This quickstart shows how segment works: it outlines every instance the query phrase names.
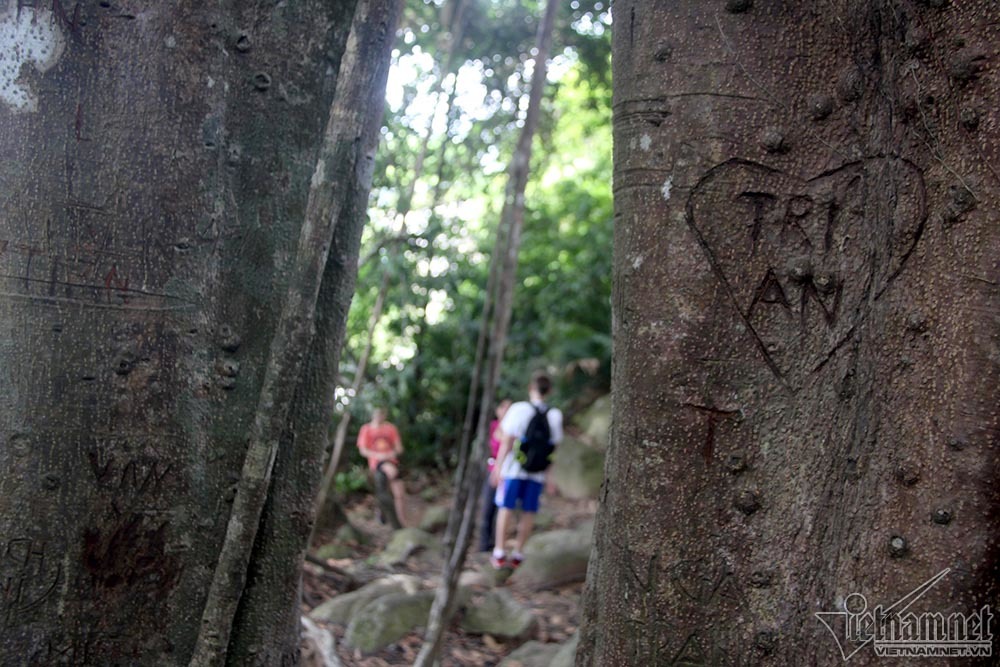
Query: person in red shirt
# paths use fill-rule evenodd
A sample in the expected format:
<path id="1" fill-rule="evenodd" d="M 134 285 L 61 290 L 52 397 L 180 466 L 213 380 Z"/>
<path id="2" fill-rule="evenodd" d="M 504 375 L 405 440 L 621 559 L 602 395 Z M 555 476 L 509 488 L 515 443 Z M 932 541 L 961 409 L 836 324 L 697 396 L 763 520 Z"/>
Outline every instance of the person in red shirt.
<path id="1" fill-rule="evenodd" d="M 358 434 L 357 445 L 362 455 L 366 457 L 371 471 L 383 473 L 389 481 L 394 501 L 395 510 L 400 523 L 405 526 L 404 511 L 405 487 L 400 477 L 399 458 L 404 451 L 398 429 L 386 419 L 387 415 L 385 408 L 378 407 L 374 410 L 370 422 L 362 426 Z"/>

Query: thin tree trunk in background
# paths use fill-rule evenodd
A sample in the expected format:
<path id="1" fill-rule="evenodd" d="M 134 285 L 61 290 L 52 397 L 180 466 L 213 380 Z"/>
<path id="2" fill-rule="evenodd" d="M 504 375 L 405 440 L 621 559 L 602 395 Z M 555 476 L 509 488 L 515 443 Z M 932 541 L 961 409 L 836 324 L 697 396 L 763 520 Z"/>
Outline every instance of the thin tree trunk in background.
<path id="1" fill-rule="evenodd" d="M 315 501 L 316 521 L 317 526 L 325 523 L 325 509 L 327 499 L 333 492 L 333 482 L 346 441 L 347 432 L 351 421 L 351 411 L 346 409 L 338 423 L 335 433 L 332 451 L 321 481 L 319 493 Z M 364 348 L 358 360 L 349 393 L 351 397 L 357 396 L 361 388 L 374 340 L 374 331 L 380 319 L 389 284 L 390 275 L 387 269 L 383 274 L 381 282 L 369 321 Z M 332 406 L 336 405 L 335 395 L 337 383 L 331 390 Z M 336 414 L 332 410 L 329 415 Z"/>
<path id="2" fill-rule="evenodd" d="M 370 106 L 374 92 L 383 97 L 387 68 L 380 60 L 387 58 L 394 36 L 396 0 L 363 0 L 348 40 L 327 125 L 310 188 L 308 204 L 285 297 L 284 307 L 273 337 L 241 476 L 237 484 L 227 531 L 202 616 L 202 625 L 190 665 L 199 667 L 224 664 L 234 618 L 245 584 L 249 562 L 270 486 L 273 465 L 287 427 L 287 420 L 315 331 L 314 321 L 320 288 L 335 230 L 356 179 L 364 177 L 370 186 L 371 168 L 362 142 L 366 134 L 371 138 Z"/>
<path id="3" fill-rule="evenodd" d="M 996 225 L 1000 114 L 995 27 L 1000 21 L 998 3 L 912 1 L 790 3 L 619 0 L 614 7 L 615 182 L 613 431 L 587 584 L 577 664 L 843 665 L 838 640 L 857 664 L 881 664 L 871 645 L 848 641 L 832 615 L 833 637 L 815 613 L 860 613 L 858 594 L 887 609 L 942 571 L 951 571 L 906 612 L 972 615 L 998 598 L 1000 343 L 998 336 L 1000 227 Z"/>
<path id="4" fill-rule="evenodd" d="M 0 532 L 4 537 L 0 579 L 4 582 L 1 664 L 189 664 L 220 549 L 277 326 L 307 205 L 309 186 L 355 2 L 239 3 L 146 3 L 134 13 L 96 3 L 18 3 L 0 2 L 0 51 L 18 61 L 0 79 L 0 276 Z M 274 591 L 275 605 L 296 609 L 295 591 Z"/>
<path id="5" fill-rule="evenodd" d="M 445 543 L 452 546 L 442 572 L 442 582 L 437 590 L 429 616 L 423 645 L 415 663 L 416 667 L 431 667 L 439 655 L 445 630 L 453 615 L 456 601 L 455 591 L 473 533 L 481 488 L 485 478 L 485 466 L 490 418 L 502 367 L 503 356 L 511 317 L 521 231 L 524 218 L 524 195 L 529 174 L 533 139 L 539 122 L 546 83 L 548 60 L 556 14 L 559 6 L 559 0 L 547 0 L 537 35 L 535 61 L 525 121 L 512 159 L 498 233 L 498 242 L 503 228 L 507 229 L 503 266 L 498 274 L 496 304 L 488 345 L 487 374 L 483 388 L 475 439 L 471 451 L 466 456 L 463 479 L 456 490 L 446 532 Z"/>
<path id="6" fill-rule="evenodd" d="M 381 317 L 390 282 L 391 261 L 384 271 L 370 320 L 364 349 L 358 361 L 351 387 L 353 396 L 357 396 L 363 384 L 373 342 L 373 335 Z M 320 493 L 316 501 L 316 508 L 321 512 L 332 485 L 346 441 L 347 434 L 352 417 L 350 410 L 345 409 L 335 432 L 333 449 L 323 477 Z M 437 114 L 433 114 L 428 123 L 409 184 L 400 200 L 399 211 L 401 222 L 399 237 L 407 238 L 407 220 L 416 186 L 422 175 L 425 159 L 432 133 L 433 122 Z M 464 12 L 465 0 L 454 0 L 455 7 L 451 14 L 451 26 L 448 39 L 445 66 L 437 83 L 436 98 L 445 93 L 445 82 L 454 65 L 455 54 L 464 34 Z M 453 103 L 456 87 L 453 83 L 447 94 L 445 109 L 446 118 Z M 397 245 L 392 251 L 393 257 L 401 252 Z M 436 197 L 431 203 L 432 209 L 437 203 Z"/>
<path id="7" fill-rule="evenodd" d="M 454 0 L 450 5 L 454 8 L 450 13 L 450 27 L 446 40 L 444 65 L 435 87 L 435 111 L 428 120 L 415 163 L 410 181 L 399 202 L 398 211 L 402 221 L 402 231 L 401 236 L 405 237 L 407 227 L 406 218 L 411 211 L 416 185 L 422 176 L 425 162 L 433 132 L 433 124 L 436 118 L 440 97 L 445 94 L 446 80 L 455 68 L 455 57 L 464 35 L 465 20 L 464 16 L 467 0 Z M 447 120 L 457 88 L 457 81 L 452 83 L 446 95 L 444 114 Z"/>
<path id="8" fill-rule="evenodd" d="M 467 403 L 459 447 L 459 458 L 453 488 L 460 489 L 465 487 L 464 481 L 467 470 L 474 423 L 476 422 L 476 408 L 483 379 L 483 366 L 486 357 L 492 318 L 500 272 L 506 252 L 509 228 L 501 217 L 497 230 L 484 297 Z M 444 541 L 446 549 L 451 550 L 456 531 L 446 530 Z"/>

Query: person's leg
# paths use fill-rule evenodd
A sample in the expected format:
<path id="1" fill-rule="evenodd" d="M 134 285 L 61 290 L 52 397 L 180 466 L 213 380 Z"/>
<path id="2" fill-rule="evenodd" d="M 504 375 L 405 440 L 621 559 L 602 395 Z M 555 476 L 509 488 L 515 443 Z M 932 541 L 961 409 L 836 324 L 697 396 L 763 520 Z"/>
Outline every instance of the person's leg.
<path id="1" fill-rule="evenodd" d="M 491 551 L 494 545 L 495 539 L 495 520 L 497 511 L 497 507 L 495 501 L 495 487 L 491 486 L 488 476 L 483 485 L 482 501 L 483 505 L 481 526 L 479 544 L 479 551 L 484 552 Z"/>
<path id="2" fill-rule="evenodd" d="M 514 479 L 503 479 L 497 496 L 501 501 L 498 505 L 498 510 L 496 520 L 495 544 L 492 559 L 494 566 L 504 565 L 506 537 L 512 511 L 516 506 L 518 501 L 520 480 Z"/>
<path id="3" fill-rule="evenodd" d="M 403 480 L 397 478 L 390 483 L 394 499 L 394 503 L 397 516 L 402 527 L 406 527 L 407 521 L 405 514 L 405 485 Z"/>
<path id="4" fill-rule="evenodd" d="M 399 477 L 399 471 L 398 467 L 394 462 L 386 461 L 381 464 L 380 468 L 389 481 L 390 488 L 393 496 L 393 502 L 395 511 L 400 524 L 404 527 L 406 526 L 405 511 L 405 486 L 403 481 Z"/>
<path id="5" fill-rule="evenodd" d="M 516 559 L 522 558 L 523 549 L 526 542 L 532 533 L 535 516 L 534 512 L 523 511 L 519 520 L 514 552 L 513 553 Z"/>
<path id="6" fill-rule="evenodd" d="M 494 547 L 494 553 L 498 553 L 504 551 L 506 535 L 508 529 L 511 510 L 505 507 L 498 508 L 496 519 L 496 527 Z"/>
<path id="7" fill-rule="evenodd" d="M 372 468 L 373 472 L 374 491 L 376 500 L 376 514 L 380 523 L 385 524 L 389 524 L 395 529 L 399 527 L 399 521 L 394 509 L 394 499 L 390 484 L 390 480 L 383 469 L 384 464 L 379 462 Z"/>
<path id="8" fill-rule="evenodd" d="M 526 542 L 532 533 L 535 517 L 539 507 L 541 493 L 543 489 L 543 484 L 530 480 L 524 480 L 523 485 L 523 491 L 521 495 L 522 512 L 519 523 L 513 558 L 516 565 L 523 557 L 523 549 Z"/>

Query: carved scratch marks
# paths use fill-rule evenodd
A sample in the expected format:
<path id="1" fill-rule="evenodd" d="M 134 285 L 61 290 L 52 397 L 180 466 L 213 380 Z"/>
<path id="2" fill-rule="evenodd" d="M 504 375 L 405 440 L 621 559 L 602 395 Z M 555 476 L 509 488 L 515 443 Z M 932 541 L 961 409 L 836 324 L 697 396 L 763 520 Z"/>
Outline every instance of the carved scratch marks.
<path id="1" fill-rule="evenodd" d="M 63 481 L 66 492 L 70 497 L 95 499 L 103 502 L 112 501 L 132 511 L 153 512 L 170 510 L 164 503 L 175 493 L 183 490 L 186 477 L 178 443 L 170 436 L 146 434 L 99 435 L 80 437 L 58 432 L 34 432 L 29 434 L 14 434 L 0 451 L 0 464 L 16 470 L 25 477 L 38 477 L 49 471 Z M 25 457 L 30 451 L 33 465 L 25 468 Z M 3 489 L 9 494 L 14 493 L 15 485 L 9 485 Z"/>
<path id="2" fill-rule="evenodd" d="M 105 243 L 76 243 L 57 250 L 33 243 L 26 243 L 11 239 L 0 239 L 0 295 L 10 298 L 20 298 L 43 302 L 60 303 L 70 302 L 85 306 L 153 310 L 179 309 L 187 307 L 186 302 L 170 295 L 135 287 L 125 265 L 137 263 L 141 258 L 107 248 Z"/>
<path id="3" fill-rule="evenodd" d="M 52 432 L 37 432 L 21 438 L 43 465 L 22 471 L 27 478 L 35 478 L 40 471 L 55 470 L 62 481 L 57 493 L 28 509 L 38 516 L 9 517 L 0 536 L 0 626 L 29 631 L 35 621 L 72 606 L 95 619 L 122 618 L 134 614 L 150 620 L 160 613 L 183 573 L 182 552 L 188 547 L 175 528 L 177 521 L 174 501 L 187 487 L 186 460 L 175 437 L 140 433 L 94 436 Z M 8 488 L 6 496 L 15 502 L 24 497 L 17 488 Z M 57 655 L 65 648 L 62 643 L 49 645 L 46 651 Z M 0 463 L 7 465 L 11 460 L 0 450 Z M 34 644 L 24 648 L 25 654 L 40 647 Z M 108 629 L 96 620 L 93 628 Z"/>
<path id="4" fill-rule="evenodd" d="M 58 559 L 61 554 L 52 552 L 47 542 L 25 538 L 0 539 L 0 617 L 6 625 L 22 614 L 40 605 L 54 593 L 62 575 L 61 565 Z"/>
<path id="5" fill-rule="evenodd" d="M 81 443 L 78 450 L 85 460 L 85 464 L 96 487 L 113 500 L 124 501 L 132 509 L 149 509 L 149 504 L 154 503 L 177 486 L 182 477 L 177 463 L 162 452 L 168 448 L 166 444 L 151 437 L 126 437 L 108 436 Z"/>
<path id="6" fill-rule="evenodd" d="M 630 664 L 651 665 L 733 667 L 747 664 L 740 628 L 721 621 L 746 606 L 745 594 L 734 571 L 722 558 L 712 555 L 702 558 L 665 562 L 656 554 L 647 558 L 626 552 L 623 556 L 628 567 L 625 579 L 625 599 L 629 601 L 629 646 L 631 653 Z M 672 618 L 699 619 L 694 625 L 702 629 L 685 634 L 669 623 Z"/>
<path id="7" fill-rule="evenodd" d="M 87 451 L 91 471 L 98 486 L 106 490 L 132 497 L 158 493 L 164 485 L 165 480 L 174 472 L 172 464 L 153 457 L 146 456 L 132 457 L 117 455 L 96 447 Z"/>
<path id="8" fill-rule="evenodd" d="M 706 405 L 687 402 L 682 406 L 693 410 L 705 415 L 706 423 L 706 433 L 701 450 L 702 457 L 706 465 L 710 465 L 715 449 L 716 432 L 720 422 L 727 419 L 741 420 L 743 415 L 739 409 L 727 409 L 716 407 L 710 403 Z"/>
<path id="9" fill-rule="evenodd" d="M 796 386 L 829 355 L 899 275 L 922 234 L 927 217 L 926 192 L 921 172 L 911 163 L 900 158 L 878 157 L 849 163 L 811 178 L 800 178 L 752 161 L 733 159 L 711 169 L 692 190 L 687 203 L 687 219 L 719 280 L 723 283 L 743 324 L 747 327 L 762 358 L 776 376 Z"/>

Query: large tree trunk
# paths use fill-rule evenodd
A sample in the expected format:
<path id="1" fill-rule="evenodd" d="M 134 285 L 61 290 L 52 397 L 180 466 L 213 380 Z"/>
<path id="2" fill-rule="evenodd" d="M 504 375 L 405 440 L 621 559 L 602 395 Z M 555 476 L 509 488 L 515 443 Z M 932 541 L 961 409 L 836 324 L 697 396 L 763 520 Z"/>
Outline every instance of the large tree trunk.
<path id="1" fill-rule="evenodd" d="M 322 211 L 331 217 L 333 200 L 338 202 L 339 213 L 332 222 L 334 229 L 316 305 L 315 332 L 276 458 L 270 491 L 255 543 L 246 586 L 241 598 L 234 631 L 238 641 L 231 642 L 229 663 L 271 665 L 289 662 L 296 654 L 300 609 L 287 601 L 297 599 L 301 581 L 301 566 L 311 535 L 315 511 L 314 502 L 329 441 L 329 422 L 334 412 L 339 363 L 348 312 L 354 291 L 361 234 L 365 222 L 385 99 L 385 89 L 389 63 L 403 0 L 359 0 L 340 74 L 340 80 L 327 125 L 328 137 L 320 156 L 339 152 L 336 171 L 323 183 L 313 182 L 313 190 L 325 191 L 328 204 Z"/>
<path id="2" fill-rule="evenodd" d="M 844 599 L 855 592 L 887 607 L 947 567 L 952 571 L 909 611 L 972 612 L 997 599 L 999 339 L 1000 229 L 992 218 L 998 203 L 998 56 L 995 35 L 1000 6 L 984 2 L 880 1 L 754 2 L 747 0 L 618 1 L 614 6 L 615 150 L 614 426 L 585 604 L 578 664 L 841 665 L 837 643 L 814 613 L 844 611 Z M 869 645 L 851 663 L 875 664 Z"/>
<path id="3" fill-rule="evenodd" d="M 0 442 L 0 535 L 3 621 L 0 661 L 4 664 L 188 664 L 235 498 L 248 489 L 242 467 L 259 403 L 274 420 L 257 428 L 257 441 L 291 441 L 281 409 L 294 385 L 280 375 L 270 382 L 276 401 L 260 400 L 267 362 L 282 357 L 290 369 L 308 350 L 272 352 L 290 282 L 304 266 L 298 244 L 311 181 L 355 2 L 306 2 L 276 4 L 189 3 L 0 3 L 0 45 L 4 58 L 26 59 L 0 71 L 0 189 L 9 194 L 0 201 Z M 277 466 L 314 466 L 299 502 L 268 528 L 267 517 L 250 568 L 260 592 L 273 580 L 269 604 L 283 612 L 269 635 L 254 618 L 251 599 L 245 599 L 229 642 L 244 662 L 291 663 L 295 660 L 296 571 L 283 569 L 304 546 L 320 459 L 313 445 L 303 445 L 304 459 L 278 457 Z M 346 310 L 341 305 L 328 313 L 336 332 Z M 297 342 L 309 339 L 300 324 L 290 323 Z M 240 595 L 237 575 L 226 593 Z M 211 631 L 229 632 L 224 617 Z M 347 281 L 356 263 L 336 276 Z M 313 288 L 296 291 L 308 303 Z M 329 163 L 327 176 L 343 166 Z"/>

